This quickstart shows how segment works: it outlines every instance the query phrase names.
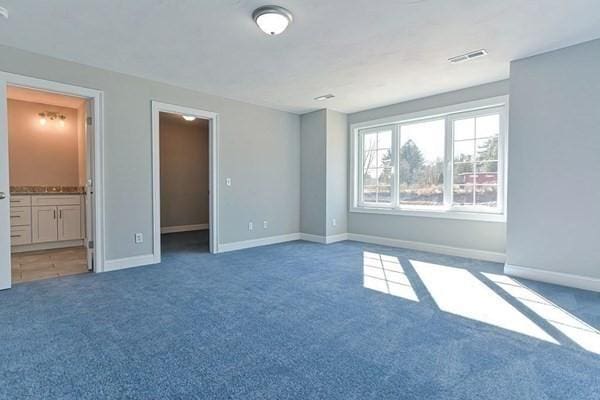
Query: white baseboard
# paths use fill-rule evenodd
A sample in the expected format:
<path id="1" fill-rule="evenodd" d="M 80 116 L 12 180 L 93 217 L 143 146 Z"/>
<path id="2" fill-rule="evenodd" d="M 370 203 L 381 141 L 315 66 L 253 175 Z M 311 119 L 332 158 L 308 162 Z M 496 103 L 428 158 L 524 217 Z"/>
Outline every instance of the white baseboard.
<path id="1" fill-rule="evenodd" d="M 156 264 L 156 262 L 153 254 L 149 254 L 145 255 L 129 257 L 119 259 L 107 260 L 104 263 L 104 267 L 103 272 L 107 272 L 130 268 L 135 267 Z"/>
<path id="2" fill-rule="evenodd" d="M 338 242 L 348 240 L 348 234 L 346 233 L 341 233 L 343 234 L 339 234 L 326 236 L 326 244 L 329 244 Z"/>
<path id="3" fill-rule="evenodd" d="M 310 234 L 300 233 L 300 239 L 303 240 L 318 243 L 325 244 L 329 244 L 341 241 L 348 240 L 348 234 L 346 233 L 334 235 L 324 236 Z"/>
<path id="4" fill-rule="evenodd" d="M 61 241 L 40 243 L 36 243 L 24 245 L 12 246 L 11 249 L 11 253 L 19 253 L 23 252 L 36 251 L 56 249 L 74 247 L 84 246 L 84 240 L 71 240 L 69 241 Z"/>
<path id="5" fill-rule="evenodd" d="M 324 236 L 309 234 L 304 233 L 300 233 L 300 240 L 308 241 L 318 243 L 325 244 L 326 242 L 326 237 Z"/>
<path id="6" fill-rule="evenodd" d="M 347 236 L 349 241 L 350 240 L 388 246 L 428 252 L 475 259 L 502 263 L 505 262 L 506 254 L 482 250 L 462 248 L 421 242 L 409 241 L 375 236 L 350 233 Z"/>
<path id="7" fill-rule="evenodd" d="M 509 264 L 505 264 L 504 269 L 504 273 L 510 276 L 538 281 L 587 290 L 598 292 L 600 292 L 600 279 L 571 274 L 562 273 L 534 268 L 518 266 Z"/>
<path id="8" fill-rule="evenodd" d="M 300 239 L 300 233 L 292 233 L 294 234 L 289 234 L 262 238 L 243 241 L 228 243 L 222 244 L 224 243 L 219 244 L 219 253 L 220 253 L 238 250 L 268 245 L 298 240 Z"/>
<path id="9" fill-rule="evenodd" d="M 174 233 L 194 231 L 204 230 L 208 230 L 209 228 L 209 224 L 194 224 L 192 225 L 173 226 L 165 227 L 161 227 L 161 233 L 165 234 L 168 233 Z"/>

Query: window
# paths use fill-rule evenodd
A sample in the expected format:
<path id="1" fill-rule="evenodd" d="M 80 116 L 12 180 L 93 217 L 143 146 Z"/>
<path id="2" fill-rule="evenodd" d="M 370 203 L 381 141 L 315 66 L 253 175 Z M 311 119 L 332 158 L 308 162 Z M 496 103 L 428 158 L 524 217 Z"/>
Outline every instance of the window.
<path id="1" fill-rule="evenodd" d="M 445 122 L 442 118 L 437 120 L 401 125 L 399 135 L 400 139 L 398 172 L 399 184 L 399 205 L 425 206 L 438 206 L 443 205 L 444 167 L 445 150 L 444 146 L 445 128 Z"/>
<path id="2" fill-rule="evenodd" d="M 396 118 L 353 126 L 353 166 L 352 195 L 354 200 L 351 211 L 389 213 L 474 219 L 504 220 L 504 176 L 505 164 L 504 155 L 507 97 L 500 97 Z"/>
<path id="3" fill-rule="evenodd" d="M 375 130 L 366 130 L 363 135 L 363 153 L 362 167 L 363 173 L 362 198 L 364 203 L 381 204 L 391 204 L 392 200 L 392 193 L 391 189 L 392 185 L 392 136 L 393 129 L 389 127 Z"/>

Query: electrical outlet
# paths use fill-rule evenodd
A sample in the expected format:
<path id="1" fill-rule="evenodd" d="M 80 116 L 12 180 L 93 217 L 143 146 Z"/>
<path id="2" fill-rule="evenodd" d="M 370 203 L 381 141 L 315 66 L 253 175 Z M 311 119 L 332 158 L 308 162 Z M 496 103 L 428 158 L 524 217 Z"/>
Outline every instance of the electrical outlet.
<path id="1" fill-rule="evenodd" d="M 337 221 L 334 217 L 332 220 L 332 226 L 335 226 L 333 227 L 337 226 Z"/>
<path id="2" fill-rule="evenodd" d="M 266 229 L 268 228 L 268 221 L 264 220 L 266 221 L 263 221 L 263 228 Z"/>
<path id="3" fill-rule="evenodd" d="M 227 186 L 231 186 L 232 182 L 231 183 L 231 178 L 226 178 L 226 184 Z"/>
<path id="4" fill-rule="evenodd" d="M 143 243 L 143 234 L 141 233 L 136 233 L 135 236 L 135 243 L 138 244 Z"/>
<path id="5" fill-rule="evenodd" d="M 248 225 L 248 229 L 249 231 L 253 231 L 254 228 L 253 223 L 254 222 L 249 222 Z"/>

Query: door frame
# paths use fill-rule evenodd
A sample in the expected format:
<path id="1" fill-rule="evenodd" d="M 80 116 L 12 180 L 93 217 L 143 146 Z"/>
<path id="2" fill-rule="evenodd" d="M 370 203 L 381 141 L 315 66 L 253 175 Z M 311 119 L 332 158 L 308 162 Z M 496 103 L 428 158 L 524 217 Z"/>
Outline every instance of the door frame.
<path id="1" fill-rule="evenodd" d="M 218 168 L 219 142 L 219 114 L 214 112 L 152 100 L 152 165 L 153 197 L 153 254 L 155 263 L 161 263 L 161 248 L 160 199 L 160 129 L 159 122 L 160 112 L 192 116 L 209 121 L 209 243 L 209 252 L 215 254 L 219 252 L 218 229 L 218 223 L 219 219 L 218 206 L 219 173 Z"/>
<path id="2" fill-rule="evenodd" d="M 105 207 L 104 194 L 104 97 L 103 91 L 36 78 L 17 74 L 0 71 L 0 93 L 2 97 L 0 101 L 0 139 L 8 139 L 7 86 L 15 86 L 83 98 L 92 102 L 92 109 L 94 144 L 92 151 L 94 166 L 93 183 L 95 200 L 94 219 L 94 272 L 104 272 L 105 254 L 104 248 L 105 240 L 105 228 L 104 211 Z M 10 261 L 7 265 L 8 269 L 8 282 L 6 278 L 6 271 L 0 271 L 0 289 L 11 287 Z M 9 226 L 0 228 L 11 230 Z M 86 157 L 86 163 L 90 162 L 89 157 Z M 7 268 L 1 265 L 1 269 Z"/>

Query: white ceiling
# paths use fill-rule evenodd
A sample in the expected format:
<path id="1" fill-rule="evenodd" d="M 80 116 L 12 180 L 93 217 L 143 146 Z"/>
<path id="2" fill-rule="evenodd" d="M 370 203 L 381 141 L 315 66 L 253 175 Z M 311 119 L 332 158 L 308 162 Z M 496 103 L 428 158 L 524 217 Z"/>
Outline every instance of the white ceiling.
<path id="1" fill-rule="evenodd" d="M 600 37 L 600 0 L 280 0 L 275 3 L 292 11 L 295 19 L 289 29 L 280 36 L 269 37 L 255 26 L 250 16 L 254 8 L 272 2 L 263 0 L 147 0 L 140 1 L 104 0 L 0 0 L 0 5 L 9 9 L 9 20 L 0 19 L 0 43 L 81 63 L 170 83 L 204 92 L 298 113 L 326 107 L 344 112 L 351 112 L 507 78 L 512 60 Z M 446 61 L 449 57 L 486 47 L 489 57 L 462 64 L 452 65 Z M 332 92 L 337 98 L 318 103 L 313 97 Z"/>

